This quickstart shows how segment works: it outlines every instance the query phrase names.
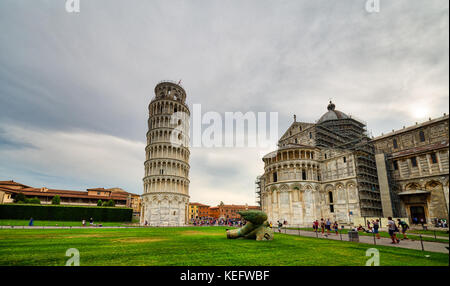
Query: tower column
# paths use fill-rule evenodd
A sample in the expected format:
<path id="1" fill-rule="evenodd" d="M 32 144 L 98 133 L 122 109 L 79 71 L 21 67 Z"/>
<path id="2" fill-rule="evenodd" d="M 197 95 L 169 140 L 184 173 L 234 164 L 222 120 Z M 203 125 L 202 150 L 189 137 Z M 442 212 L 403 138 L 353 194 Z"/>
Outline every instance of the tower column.
<path id="1" fill-rule="evenodd" d="M 156 226 L 187 224 L 187 214 L 186 207 L 189 201 L 188 186 L 189 182 L 188 173 L 183 171 L 189 169 L 189 123 L 190 111 L 185 102 L 186 98 L 186 92 L 180 85 L 170 82 L 161 82 L 155 86 L 155 96 L 150 103 L 148 108 L 149 112 L 146 153 L 144 185 L 143 204 L 141 216 L 141 223 Z M 170 122 L 177 122 L 181 119 L 181 124 L 175 126 Z M 179 138 L 172 138 L 171 134 L 180 134 Z M 185 113 L 180 117 L 179 115 L 184 109 Z M 172 159 L 182 160 L 177 163 Z M 176 109 L 178 115 L 174 115 Z"/>

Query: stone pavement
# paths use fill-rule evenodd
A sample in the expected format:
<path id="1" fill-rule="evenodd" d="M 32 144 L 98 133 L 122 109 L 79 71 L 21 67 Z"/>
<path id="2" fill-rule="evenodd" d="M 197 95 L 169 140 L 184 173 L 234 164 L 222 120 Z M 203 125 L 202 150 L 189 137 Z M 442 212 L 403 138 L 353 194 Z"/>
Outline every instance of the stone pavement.
<path id="1" fill-rule="evenodd" d="M 374 245 L 379 245 L 402 248 L 414 249 L 418 250 L 422 250 L 421 242 L 417 240 L 416 241 L 410 240 L 401 240 L 399 244 L 391 244 L 391 239 L 382 237 L 379 239 L 375 239 L 371 236 L 363 236 L 359 235 L 359 243 L 365 243 Z M 423 241 L 423 247 L 425 251 L 445 253 L 449 253 L 449 251 L 446 247 L 450 245 L 445 243 Z M 291 229 L 285 229 L 283 228 L 280 232 L 292 235 L 297 235 L 309 237 L 316 237 L 316 233 L 312 231 L 297 230 Z M 317 238 L 324 239 L 341 240 L 341 235 L 337 235 L 334 233 L 330 233 L 329 237 L 323 236 L 320 231 L 317 235 Z M 342 241 L 349 241 L 348 234 L 342 234 Z M 278 229 L 274 228 L 274 232 L 278 233 Z"/>

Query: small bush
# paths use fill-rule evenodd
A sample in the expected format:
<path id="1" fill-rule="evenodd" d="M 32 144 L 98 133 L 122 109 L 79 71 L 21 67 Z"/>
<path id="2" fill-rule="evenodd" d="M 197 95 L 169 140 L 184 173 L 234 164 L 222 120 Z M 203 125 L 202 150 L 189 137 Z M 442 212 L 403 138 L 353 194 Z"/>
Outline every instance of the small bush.
<path id="1" fill-rule="evenodd" d="M 60 205 L 60 197 L 61 196 L 57 195 L 53 197 L 52 200 L 52 205 Z"/>
<path id="2" fill-rule="evenodd" d="M 115 207 L 115 202 L 111 199 L 108 201 L 104 201 L 102 205 L 102 206 L 109 207 Z"/>
<path id="3" fill-rule="evenodd" d="M 102 206 L 102 200 L 98 200 L 97 205 L 98 206 Z"/>
<path id="4" fill-rule="evenodd" d="M 32 198 L 26 198 L 24 202 L 27 204 L 40 204 L 40 200 L 36 197 Z"/>
<path id="5" fill-rule="evenodd" d="M 14 199 L 14 203 L 25 202 L 26 198 L 24 194 L 23 193 L 19 193 L 15 195 Z"/>

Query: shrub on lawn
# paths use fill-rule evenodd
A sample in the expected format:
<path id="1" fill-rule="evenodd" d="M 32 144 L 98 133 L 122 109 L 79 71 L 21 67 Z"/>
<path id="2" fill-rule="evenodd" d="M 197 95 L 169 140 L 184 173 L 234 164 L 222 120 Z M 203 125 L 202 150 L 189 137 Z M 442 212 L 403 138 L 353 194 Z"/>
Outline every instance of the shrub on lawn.
<path id="1" fill-rule="evenodd" d="M 14 203 L 25 202 L 26 198 L 24 194 L 20 193 L 16 194 L 18 195 L 15 195 L 14 199 Z"/>
<path id="2" fill-rule="evenodd" d="M 26 198 L 24 202 L 26 204 L 40 204 L 40 200 L 36 197 L 32 198 Z"/>
<path id="3" fill-rule="evenodd" d="M 53 197 L 52 200 L 52 205 L 60 205 L 60 197 L 61 196 L 57 195 Z"/>
<path id="4" fill-rule="evenodd" d="M 71 221 L 80 221 L 84 219 L 87 220 L 91 217 L 96 221 L 105 221 L 103 222 L 112 221 L 132 221 L 132 208 L 91 207 L 79 206 L 53 205 L 39 205 L 17 204 L 2 204 L 0 207 L 0 219 L 24 219 L 29 220 L 31 216 L 36 220 L 48 220 Z"/>
<path id="5" fill-rule="evenodd" d="M 102 206 L 102 200 L 98 200 L 97 205 L 98 206 Z"/>
<path id="6" fill-rule="evenodd" d="M 115 207 L 115 202 L 111 199 L 108 201 L 103 202 L 102 206 L 109 207 Z"/>

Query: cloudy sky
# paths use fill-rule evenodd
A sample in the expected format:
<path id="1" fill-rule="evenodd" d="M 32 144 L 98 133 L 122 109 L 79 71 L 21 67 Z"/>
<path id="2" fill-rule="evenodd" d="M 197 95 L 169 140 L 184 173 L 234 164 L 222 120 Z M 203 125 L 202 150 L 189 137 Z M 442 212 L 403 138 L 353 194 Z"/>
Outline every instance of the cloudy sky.
<path id="1" fill-rule="evenodd" d="M 278 112 L 278 131 L 280 136 L 292 122 L 292 115 L 296 113 L 298 121 L 314 122 L 325 112 L 328 100 L 332 98 L 339 110 L 363 119 L 374 136 L 396 129 L 448 113 L 449 95 L 449 2 L 445 0 L 381 0 L 379 13 L 368 13 L 365 0 L 271 0 L 179 0 L 80 0 L 80 13 L 67 13 L 64 0 L 0 0 L 0 180 L 13 180 L 38 187 L 82 190 L 91 187 L 121 187 L 131 192 L 141 193 L 144 170 L 147 106 L 154 95 L 153 88 L 161 80 L 180 80 L 188 94 L 188 105 L 202 104 L 202 112 Z M 214 205 L 220 202 L 254 204 L 254 180 L 263 170 L 261 155 L 269 150 L 258 148 L 197 148 L 191 148 L 190 194 L 192 200 Z"/>

